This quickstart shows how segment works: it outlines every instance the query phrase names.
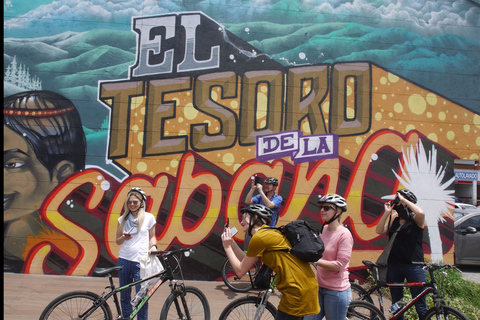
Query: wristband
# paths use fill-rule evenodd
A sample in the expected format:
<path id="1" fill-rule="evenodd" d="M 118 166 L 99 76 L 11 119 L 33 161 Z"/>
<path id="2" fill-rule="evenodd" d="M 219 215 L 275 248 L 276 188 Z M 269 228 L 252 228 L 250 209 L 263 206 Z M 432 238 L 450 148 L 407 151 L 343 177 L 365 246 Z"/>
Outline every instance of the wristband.
<path id="1" fill-rule="evenodd" d="M 157 245 L 156 244 L 152 244 L 151 247 L 153 247 L 157 248 Z"/>

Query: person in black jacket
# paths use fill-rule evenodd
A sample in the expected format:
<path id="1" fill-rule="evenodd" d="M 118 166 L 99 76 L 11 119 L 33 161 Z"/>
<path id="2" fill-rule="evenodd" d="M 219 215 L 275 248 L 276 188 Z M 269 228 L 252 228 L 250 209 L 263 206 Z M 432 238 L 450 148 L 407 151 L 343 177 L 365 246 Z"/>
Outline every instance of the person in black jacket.
<path id="1" fill-rule="evenodd" d="M 395 232 L 399 232 L 394 241 L 387 262 L 387 282 L 398 283 L 406 281 L 411 282 L 422 282 L 426 281 L 426 273 L 420 264 L 415 264 L 415 262 L 424 263 L 423 239 L 423 235 L 425 227 L 425 213 L 417 204 L 417 198 L 412 192 L 406 189 L 401 189 L 397 191 L 395 199 L 384 204 L 385 210 L 376 228 L 378 234 L 388 234 L 390 239 Z M 428 311 L 425 296 L 415 303 L 415 307 L 420 319 Z M 390 288 L 393 304 L 403 298 L 403 288 Z M 413 297 L 419 294 L 425 287 L 412 287 L 410 289 Z"/>

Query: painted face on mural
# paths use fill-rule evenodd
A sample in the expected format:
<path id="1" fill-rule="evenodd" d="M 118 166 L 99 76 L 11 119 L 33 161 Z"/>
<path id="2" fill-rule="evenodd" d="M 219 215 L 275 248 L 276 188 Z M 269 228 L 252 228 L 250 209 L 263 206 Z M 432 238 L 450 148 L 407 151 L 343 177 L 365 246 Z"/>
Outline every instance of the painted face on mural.
<path id="1" fill-rule="evenodd" d="M 26 216 L 39 208 L 47 195 L 54 188 L 57 183 L 55 178 L 51 179 L 48 169 L 39 161 L 34 151 L 24 138 L 20 135 L 4 126 L 4 222 L 20 219 Z"/>

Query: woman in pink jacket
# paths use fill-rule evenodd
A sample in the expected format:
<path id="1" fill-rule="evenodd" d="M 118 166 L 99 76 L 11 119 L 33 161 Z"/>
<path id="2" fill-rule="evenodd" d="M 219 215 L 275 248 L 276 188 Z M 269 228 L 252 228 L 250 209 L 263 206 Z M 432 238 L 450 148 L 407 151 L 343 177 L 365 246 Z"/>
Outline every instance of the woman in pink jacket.
<path id="1" fill-rule="evenodd" d="M 336 194 L 328 194 L 324 196 L 319 196 L 320 212 L 322 219 L 324 223 L 322 227 L 320 236 L 323 241 L 325 246 L 325 250 L 321 259 L 316 262 L 317 270 L 317 279 L 319 286 L 319 302 L 321 309 L 320 313 L 316 315 L 305 317 L 305 320 L 319 320 L 325 318 L 328 320 L 345 320 L 347 312 L 351 299 L 351 292 L 348 269 L 353 247 L 353 238 L 349 230 L 340 223 L 341 214 L 347 210 L 346 202 L 344 198 Z"/>

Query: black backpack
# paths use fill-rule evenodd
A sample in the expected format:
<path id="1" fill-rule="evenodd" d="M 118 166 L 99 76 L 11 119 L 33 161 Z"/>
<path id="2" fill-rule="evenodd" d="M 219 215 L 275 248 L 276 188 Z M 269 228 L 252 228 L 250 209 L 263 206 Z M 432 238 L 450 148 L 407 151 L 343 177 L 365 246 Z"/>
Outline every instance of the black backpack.
<path id="1" fill-rule="evenodd" d="M 307 221 L 301 220 L 296 220 L 274 229 L 276 229 L 286 236 L 292 247 L 288 252 L 294 254 L 304 261 L 309 262 L 316 262 L 322 257 L 324 250 L 324 244 L 319 235 L 319 231 L 312 227 Z"/>

